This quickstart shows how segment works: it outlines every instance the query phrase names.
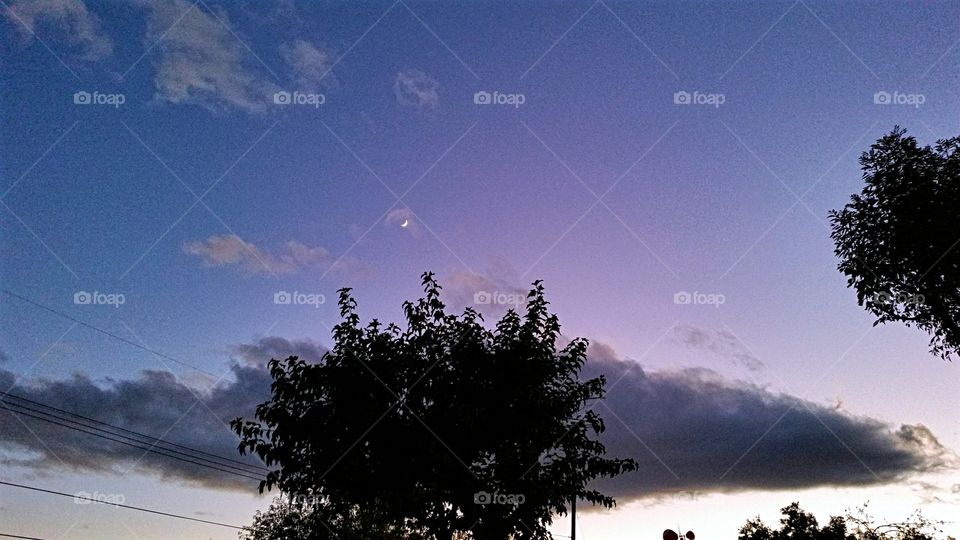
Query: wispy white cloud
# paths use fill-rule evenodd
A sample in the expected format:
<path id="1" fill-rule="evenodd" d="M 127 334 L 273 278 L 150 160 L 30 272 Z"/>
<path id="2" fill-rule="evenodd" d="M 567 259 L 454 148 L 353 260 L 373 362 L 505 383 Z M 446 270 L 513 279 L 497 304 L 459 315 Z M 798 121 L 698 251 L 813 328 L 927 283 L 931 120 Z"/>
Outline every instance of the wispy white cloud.
<path id="1" fill-rule="evenodd" d="M 230 22 L 226 12 L 220 11 L 214 14 L 183 0 L 174 0 L 169 2 L 153 2 L 145 4 L 148 12 L 147 19 L 146 46 L 156 45 L 158 52 L 155 78 L 156 98 L 165 102 L 196 104 L 215 111 L 234 106 L 249 111 L 263 111 L 277 85 L 263 76 L 258 69 L 250 66 L 249 52 L 227 26 Z"/>
<path id="2" fill-rule="evenodd" d="M 518 285 L 517 272 L 508 262 L 501 259 L 495 259 L 481 274 L 468 271 L 456 271 L 445 277 L 442 282 L 444 287 L 443 291 L 445 300 L 457 309 L 469 307 L 489 317 L 502 315 L 509 309 L 522 310 L 525 303 L 529 289 Z"/>
<path id="3" fill-rule="evenodd" d="M 79 59 L 87 61 L 97 61 L 112 55 L 113 43 L 102 31 L 100 21 L 96 15 L 89 10 L 82 0 L 22 0 L 10 5 L 6 15 L 17 29 L 28 39 L 35 34 L 42 35 L 45 30 L 50 29 L 59 33 L 67 43 L 75 47 Z"/>
<path id="4" fill-rule="evenodd" d="M 335 270 L 346 272 L 362 269 L 362 265 L 355 258 L 343 258 L 339 260 L 323 247 L 311 247 L 294 240 L 288 241 L 279 249 L 273 252 L 261 248 L 234 235 L 214 235 L 205 240 L 190 242 L 183 246 L 183 252 L 199 257 L 203 264 L 210 267 L 236 266 L 251 274 L 293 274 L 312 269 L 327 270 L 333 265 Z"/>
<path id="5" fill-rule="evenodd" d="M 439 82 L 423 72 L 415 69 L 408 69 L 397 73 L 394 83 L 394 91 L 397 101 L 402 105 L 416 107 L 420 109 L 436 109 L 439 103 Z"/>
<path id="6" fill-rule="evenodd" d="M 329 50 L 322 46 L 314 44 L 302 39 L 298 39 L 290 43 L 281 45 L 279 50 L 281 57 L 293 74 L 294 80 L 300 90 L 314 90 L 323 85 L 330 86 L 336 83 L 331 69 L 334 61 L 333 55 Z"/>
<path id="7" fill-rule="evenodd" d="M 146 26 L 142 41 L 144 50 L 153 61 L 154 99 L 165 103 L 198 105 L 213 111 L 236 109 L 252 112 L 263 112 L 271 105 L 273 94 L 283 86 L 292 85 L 301 90 L 316 90 L 322 85 L 329 87 L 337 83 L 331 70 L 334 60 L 333 52 L 321 45 L 301 38 L 280 44 L 273 52 L 279 53 L 278 70 L 285 74 L 284 80 L 278 80 L 274 72 L 255 52 L 224 9 L 186 0 L 130 0 L 133 4 L 143 10 Z M 46 40 L 46 34 L 58 36 L 75 49 L 71 52 L 84 61 L 99 61 L 111 55 L 115 45 L 102 30 L 100 20 L 82 0 L 20 0 L 10 5 L 4 15 L 27 41 L 35 34 Z"/>
<path id="8" fill-rule="evenodd" d="M 754 355 L 735 335 L 726 330 L 712 331 L 686 325 L 676 327 L 674 333 L 678 342 L 690 348 L 707 351 L 730 360 L 735 364 L 740 365 L 751 371 L 760 371 L 766 367 L 765 363 Z"/>

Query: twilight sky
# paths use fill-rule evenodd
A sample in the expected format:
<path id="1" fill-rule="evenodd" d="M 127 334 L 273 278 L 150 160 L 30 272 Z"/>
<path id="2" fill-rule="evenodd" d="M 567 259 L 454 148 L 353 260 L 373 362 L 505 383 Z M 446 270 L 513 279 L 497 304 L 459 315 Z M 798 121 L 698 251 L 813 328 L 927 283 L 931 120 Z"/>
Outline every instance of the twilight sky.
<path id="1" fill-rule="evenodd" d="M 401 321 L 401 303 L 418 295 L 421 271 L 436 271 L 452 308 L 474 306 L 492 318 L 500 315 L 540 278 L 567 334 L 593 340 L 587 372 L 607 374 L 611 396 L 602 406 L 610 453 L 637 458 L 642 470 L 608 485 L 621 502 L 614 512 L 580 514 L 583 539 L 655 538 L 668 526 L 694 529 L 701 537 L 728 538 L 752 515 L 775 519 L 778 509 L 796 499 L 822 518 L 868 502 L 877 516 L 897 520 L 920 508 L 931 517 L 960 522 L 958 367 L 927 354 L 927 335 L 896 325 L 874 327 L 835 267 L 826 214 L 861 189 L 858 154 L 898 123 L 925 144 L 960 133 L 960 5 L 954 2 L 543 2 L 249 3 L 166 1 L 2 0 L 0 22 L 0 245 L 0 393 L 12 393 L 220 455 L 232 455 L 236 443 L 222 421 L 250 412 L 270 392 L 265 360 L 295 352 L 316 359 L 329 344 L 337 288 L 352 286 L 364 318 Z M 0 411 L 0 480 L 60 491 L 122 495 L 127 504 L 242 526 L 268 502 L 243 481 Z M 235 531 L 0 486 L 0 532 L 47 538 L 235 538 Z M 563 517 L 554 530 L 570 533 Z"/>

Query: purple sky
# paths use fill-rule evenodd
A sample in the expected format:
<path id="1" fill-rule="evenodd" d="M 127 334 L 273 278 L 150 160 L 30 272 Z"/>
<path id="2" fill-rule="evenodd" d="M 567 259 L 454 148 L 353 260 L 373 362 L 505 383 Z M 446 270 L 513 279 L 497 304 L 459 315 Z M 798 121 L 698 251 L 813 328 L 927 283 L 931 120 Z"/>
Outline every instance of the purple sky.
<path id="1" fill-rule="evenodd" d="M 959 521 L 960 477 L 951 467 L 959 449 L 957 367 L 930 356 L 923 333 L 896 325 L 874 327 L 837 271 L 826 215 L 861 188 L 858 154 L 898 123 L 925 144 L 960 133 L 960 7 L 955 3 L 797 2 L 507 3 L 280 3 L 273 5 L 175 1 L 8 0 L 2 7 L 0 114 L 0 281 L 0 392 L 12 391 L 152 434 L 221 453 L 232 449 L 224 424 L 265 390 L 264 358 L 329 346 L 337 288 L 352 286 L 365 319 L 401 320 L 401 303 L 418 295 L 421 271 L 437 272 L 452 309 L 474 306 L 495 318 L 536 279 L 542 279 L 567 334 L 597 341 L 593 365 L 626 375 L 611 397 L 610 445 L 651 465 L 619 490 L 622 503 L 615 512 L 582 514 L 584 539 L 638 538 L 678 525 L 720 538 L 757 513 L 774 520 L 778 509 L 795 499 L 824 517 L 870 500 L 876 513 L 895 520 L 919 508 L 936 518 Z M 268 499 L 159 460 L 143 460 L 82 438 L 54 450 L 43 443 L 66 435 L 0 415 L 0 424 L 18 433 L 0 437 L 1 479 L 62 491 L 123 494 L 129 504 L 243 525 Z M 56 538 L 233 538 L 231 530 L 106 508 L 0 486 L 0 532 Z M 834 477 L 814 479 L 808 451 L 833 445 Z M 691 450 L 700 429 L 725 443 Z M 649 401 L 659 395 L 687 395 L 682 408 Z M 791 471 L 777 484 L 766 467 Z M 204 405 L 177 422 L 198 397 Z M 772 433 L 753 446 L 751 433 Z"/>

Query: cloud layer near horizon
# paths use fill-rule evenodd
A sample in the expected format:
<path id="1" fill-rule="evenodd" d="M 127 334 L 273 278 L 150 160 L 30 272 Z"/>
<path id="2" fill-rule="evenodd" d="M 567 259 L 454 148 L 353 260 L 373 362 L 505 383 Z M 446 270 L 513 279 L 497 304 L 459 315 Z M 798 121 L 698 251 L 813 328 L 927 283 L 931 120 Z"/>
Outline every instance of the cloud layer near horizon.
<path id="1" fill-rule="evenodd" d="M 606 376 L 608 396 L 596 409 L 604 417 L 607 429 L 603 439 L 610 455 L 637 459 L 640 471 L 602 483 L 614 495 L 624 499 L 683 492 L 796 489 L 823 486 L 850 486 L 889 483 L 917 474 L 942 469 L 955 459 L 926 427 L 920 424 L 895 426 L 784 394 L 775 394 L 753 384 L 726 379 L 705 368 L 650 373 L 631 360 L 618 358 L 612 348 L 592 344 L 584 376 Z"/>
<path id="2" fill-rule="evenodd" d="M 602 487 L 622 501 L 688 492 L 794 489 L 823 486 L 851 486 L 887 483 L 947 467 L 954 458 L 924 425 L 893 426 L 790 396 L 773 393 L 753 385 L 730 381 L 707 369 L 649 373 L 633 361 L 619 358 L 611 348 L 597 343 L 591 346 L 584 376 L 606 375 L 609 393 L 598 408 L 608 427 L 602 438 L 610 456 L 636 458 L 640 471 L 602 482 Z M 256 405 L 269 398 L 270 377 L 264 366 L 267 360 L 295 354 L 317 362 L 326 349 L 310 340 L 292 341 L 278 337 L 267 337 L 233 348 L 232 380 L 221 382 L 208 391 L 198 391 L 168 373 L 147 370 L 137 379 L 97 383 L 82 375 L 63 380 L 16 381 L 13 373 L 0 369 L 0 388 L 11 388 L 13 394 L 95 418 L 126 428 L 156 436 L 221 456 L 237 458 L 237 439 L 224 423 L 238 416 L 251 417 Z M 0 416 L 0 462 L 6 467 L 20 467 L 41 474 L 70 469 L 77 471 L 121 473 L 135 463 L 134 471 L 219 489 L 254 490 L 256 482 L 152 454 L 56 426 L 2 412 Z"/>

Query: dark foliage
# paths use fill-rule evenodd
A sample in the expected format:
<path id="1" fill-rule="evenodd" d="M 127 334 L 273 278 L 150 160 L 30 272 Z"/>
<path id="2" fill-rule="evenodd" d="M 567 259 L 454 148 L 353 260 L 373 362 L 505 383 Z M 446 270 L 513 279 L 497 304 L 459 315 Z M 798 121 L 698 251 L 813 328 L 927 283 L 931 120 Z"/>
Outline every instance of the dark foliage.
<path id="1" fill-rule="evenodd" d="M 795 502 L 781 509 L 782 516 L 779 529 L 772 529 L 757 518 L 748 521 L 739 531 L 738 540 L 934 540 L 932 534 L 940 532 L 936 527 L 937 523 L 928 520 L 918 513 L 905 522 L 877 524 L 866 512 L 866 506 L 860 508 L 856 514 L 847 513 L 845 517 L 833 516 L 826 525 L 821 527 L 813 515 L 801 509 L 799 503 Z"/>
<path id="2" fill-rule="evenodd" d="M 483 327 L 481 315 L 469 308 L 460 316 L 446 314 L 433 274 L 423 275 L 425 298 L 405 303 L 406 329 L 373 321 L 362 327 L 350 289 L 340 290 L 339 304 L 342 320 L 333 330 L 335 346 L 315 365 L 294 357 L 270 362 L 273 398 L 257 408 L 256 421 L 235 420 L 232 425 L 241 438 L 240 452 L 253 452 L 276 469 L 261 483 L 261 490 L 279 487 L 285 494 L 319 501 L 314 510 L 330 524 L 346 516 L 375 514 L 379 522 L 395 529 L 447 540 L 467 531 L 475 539 L 550 538 L 546 529 L 554 513 L 564 513 L 573 497 L 610 508 L 615 500 L 587 486 L 593 478 L 618 475 L 636 468 L 634 461 L 604 458 L 605 447 L 593 436 L 605 430 L 601 417 L 587 406 L 604 395 L 603 377 L 582 381 L 577 376 L 586 359 L 587 340 L 577 339 L 557 350 L 560 327 L 557 317 L 549 313 L 540 281 L 531 289 L 523 316 L 509 310 L 492 331 Z"/>
<path id="3" fill-rule="evenodd" d="M 934 148 L 917 146 L 916 138 L 905 136 L 906 131 L 896 127 L 891 133 L 878 140 L 860 159 L 865 187 L 842 210 L 831 212 L 832 234 L 841 272 L 848 276 L 848 284 L 857 290 L 858 303 L 877 317 L 875 324 L 895 321 L 917 326 L 931 335 L 931 351 L 942 358 L 951 359 L 960 349 L 960 203 L 960 137 L 938 141 Z"/>

